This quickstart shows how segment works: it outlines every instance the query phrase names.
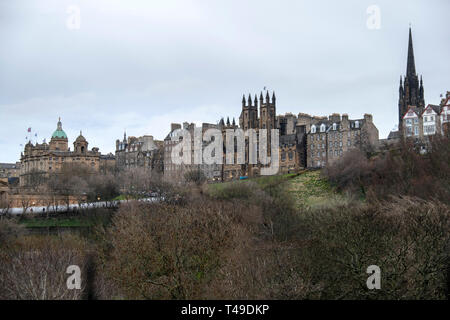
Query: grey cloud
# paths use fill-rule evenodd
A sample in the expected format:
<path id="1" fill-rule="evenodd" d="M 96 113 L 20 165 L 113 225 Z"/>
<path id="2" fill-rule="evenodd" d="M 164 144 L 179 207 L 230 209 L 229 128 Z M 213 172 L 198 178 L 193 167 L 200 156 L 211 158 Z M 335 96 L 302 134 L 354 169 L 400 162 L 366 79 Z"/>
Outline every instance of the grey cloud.
<path id="1" fill-rule="evenodd" d="M 417 71 L 424 75 L 426 103 L 439 103 L 439 94 L 450 89 L 448 54 L 450 45 L 447 21 L 450 4 L 445 0 L 429 3 L 422 1 L 287 1 L 185 1 L 52 0 L 38 1 L 13 0 L 0 2 L 0 115 L 2 122 L 0 133 L 1 162 L 12 162 L 18 159 L 29 125 L 39 133 L 39 139 L 49 138 L 56 125 L 58 115 L 62 117 L 64 128 L 72 141 L 81 129 L 92 146 L 98 146 L 104 152 L 114 151 L 114 139 L 121 137 L 125 128 L 132 135 L 152 134 L 159 139 L 164 138 L 172 121 L 215 122 L 222 116 L 239 117 L 241 93 L 257 93 L 265 86 L 276 91 L 278 112 L 302 112 L 325 115 L 335 112 L 346 112 L 355 117 L 371 112 L 383 138 L 394 127 L 397 116 L 398 78 L 406 71 L 407 27 L 412 22 Z M 381 8 L 381 30 L 366 29 L 366 7 L 375 3 Z M 81 10 L 81 29 L 72 31 L 66 27 L 68 5 L 78 5 Z"/>

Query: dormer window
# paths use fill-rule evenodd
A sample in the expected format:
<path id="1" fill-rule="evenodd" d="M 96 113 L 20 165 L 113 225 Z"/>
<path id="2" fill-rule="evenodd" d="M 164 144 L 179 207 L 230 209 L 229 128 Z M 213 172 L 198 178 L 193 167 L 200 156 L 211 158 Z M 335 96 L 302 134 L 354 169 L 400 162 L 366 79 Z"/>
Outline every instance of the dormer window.
<path id="1" fill-rule="evenodd" d="M 314 125 L 312 126 L 311 127 L 311 133 L 316 133 L 316 126 Z"/>
<path id="2" fill-rule="evenodd" d="M 336 130 L 337 128 L 337 124 L 335 123 L 333 123 L 333 130 Z"/>
<path id="3" fill-rule="evenodd" d="M 359 121 L 355 121 L 355 128 L 359 128 Z"/>
<path id="4" fill-rule="evenodd" d="M 320 127 L 320 131 L 323 132 L 325 131 L 325 124 L 322 124 Z"/>

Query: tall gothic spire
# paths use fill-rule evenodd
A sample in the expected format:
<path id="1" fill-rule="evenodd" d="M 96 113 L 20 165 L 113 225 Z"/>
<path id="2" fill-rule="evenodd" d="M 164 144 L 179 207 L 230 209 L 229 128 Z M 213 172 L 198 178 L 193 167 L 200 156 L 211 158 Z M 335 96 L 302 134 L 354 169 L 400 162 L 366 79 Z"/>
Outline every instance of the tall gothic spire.
<path id="1" fill-rule="evenodd" d="M 422 110 L 425 106 L 424 95 L 423 82 L 420 77 L 420 82 L 418 76 L 416 72 L 411 27 L 409 29 L 409 35 L 408 50 L 406 75 L 403 79 L 403 84 L 402 82 L 402 78 L 400 79 L 399 96 L 399 102 L 398 106 L 399 114 L 399 130 L 402 135 L 403 126 L 402 124 L 403 120 L 403 117 L 407 110 L 409 106 L 414 106 Z"/>
<path id="2" fill-rule="evenodd" d="M 416 75 L 415 63 L 414 56 L 413 46 L 412 37 L 411 26 L 409 29 L 409 37 L 408 52 L 407 65 L 406 76 L 408 76 L 408 77 Z"/>

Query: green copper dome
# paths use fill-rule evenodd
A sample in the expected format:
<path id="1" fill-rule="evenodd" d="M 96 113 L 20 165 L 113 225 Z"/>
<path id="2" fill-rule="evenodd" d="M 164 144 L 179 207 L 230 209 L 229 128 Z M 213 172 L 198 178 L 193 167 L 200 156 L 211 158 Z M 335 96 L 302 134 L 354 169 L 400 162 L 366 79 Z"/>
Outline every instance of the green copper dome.
<path id="1" fill-rule="evenodd" d="M 52 135 L 52 139 L 53 138 L 67 139 L 67 135 L 66 134 L 63 130 L 62 128 L 62 124 L 60 120 L 60 118 L 57 125 L 57 128 Z"/>

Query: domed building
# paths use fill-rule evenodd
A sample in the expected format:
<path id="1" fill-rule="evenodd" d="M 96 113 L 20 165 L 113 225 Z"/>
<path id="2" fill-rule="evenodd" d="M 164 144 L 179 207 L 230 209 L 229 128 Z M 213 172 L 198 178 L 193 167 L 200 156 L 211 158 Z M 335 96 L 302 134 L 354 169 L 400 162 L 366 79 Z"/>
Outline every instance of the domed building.
<path id="1" fill-rule="evenodd" d="M 89 168 L 94 172 L 99 171 L 101 167 L 101 161 L 102 157 L 98 148 L 93 148 L 88 151 L 88 142 L 81 132 L 73 144 L 74 147 L 72 152 L 68 146 L 68 137 L 62 127 L 61 119 L 59 118 L 56 130 L 54 131 L 48 144 L 45 141 L 41 144 L 37 143 L 33 144 L 29 141 L 25 146 L 24 151 L 21 155 L 21 162 L 20 185 L 23 186 L 29 185 L 31 179 L 36 180 L 36 176 L 47 177 L 51 174 L 60 172 L 64 166 L 75 165 L 84 166 Z"/>

